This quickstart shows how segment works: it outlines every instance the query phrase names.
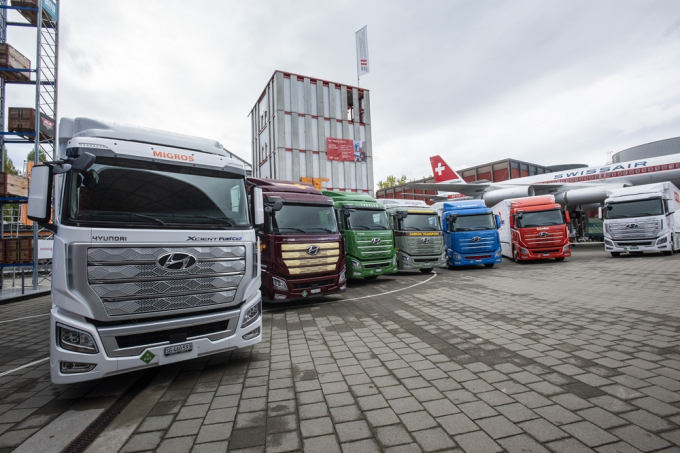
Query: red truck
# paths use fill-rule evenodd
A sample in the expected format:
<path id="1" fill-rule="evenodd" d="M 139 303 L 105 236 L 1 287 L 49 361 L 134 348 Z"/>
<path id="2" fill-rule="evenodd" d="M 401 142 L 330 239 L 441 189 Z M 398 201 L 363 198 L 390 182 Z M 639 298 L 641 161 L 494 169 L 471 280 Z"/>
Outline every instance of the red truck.
<path id="1" fill-rule="evenodd" d="M 502 254 L 516 261 L 544 259 L 555 259 L 562 262 L 565 257 L 571 256 L 569 237 L 567 226 L 570 220 L 568 212 L 562 209 L 561 205 L 556 203 L 553 195 L 544 195 L 531 197 L 504 200 L 493 207 L 493 212 L 501 217 L 501 226 L 499 230 L 502 250 Z"/>
<path id="2" fill-rule="evenodd" d="M 262 189 L 264 201 L 265 219 L 264 225 L 256 230 L 260 243 L 263 299 L 268 302 L 284 302 L 327 295 L 346 291 L 346 279 L 345 252 L 335 213 L 333 200 L 324 195 L 311 184 L 268 179 L 248 178 L 250 184 Z"/>

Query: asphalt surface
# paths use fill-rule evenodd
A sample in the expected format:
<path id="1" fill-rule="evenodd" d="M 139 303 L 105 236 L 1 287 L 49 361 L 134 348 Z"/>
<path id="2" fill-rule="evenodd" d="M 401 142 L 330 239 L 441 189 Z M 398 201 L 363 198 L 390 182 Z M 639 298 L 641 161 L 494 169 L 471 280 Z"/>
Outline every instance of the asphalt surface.
<path id="1" fill-rule="evenodd" d="M 48 371 L 49 297 L 43 297 L 0 306 L 0 451 L 179 452 L 375 452 L 463 451 L 468 452 L 624 452 L 651 451 L 680 452 L 680 256 L 647 255 L 612 258 L 597 246 L 579 246 L 565 262 L 505 263 L 492 269 L 438 270 L 436 276 L 405 272 L 371 281 L 351 282 L 345 295 L 297 303 L 265 306 L 263 341 L 255 347 L 92 382 L 70 385 L 52 385 Z"/>

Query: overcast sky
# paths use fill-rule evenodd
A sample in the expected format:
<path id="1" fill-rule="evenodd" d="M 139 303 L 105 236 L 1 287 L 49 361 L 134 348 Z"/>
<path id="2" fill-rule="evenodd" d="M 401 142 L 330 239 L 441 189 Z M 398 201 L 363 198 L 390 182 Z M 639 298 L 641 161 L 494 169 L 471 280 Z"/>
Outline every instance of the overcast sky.
<path id="1" fill-rule="evenodd" d="M 247 116 L 275 69 L 356 85 L 355 32 L 367 24 L 371 73 L 361 78 L 361 86 L 371 90 L 375 182 L 391 174 L 416 178 L 431 174 L 428 156 L 439 154 L 456 169 L 511 157 L 544 165 L 567 163 L 603 164 L 608 154 L 651 141 L 680 136 L 680 0 L 613 0 L 401 1 L 278 1 L 61 0 L 59 99 L 59 116 L 100 118 L 217 139 L 228 149 L 250 161 L 250 124 Z M 10 28 L 7 41 L 35 61 L 35 30 Z M 33 106 L 32 88 L 8 86 L 8 106 Z M 10 156 L 18 167 L 25 161 L 26 148 L 10 145 Z"/>

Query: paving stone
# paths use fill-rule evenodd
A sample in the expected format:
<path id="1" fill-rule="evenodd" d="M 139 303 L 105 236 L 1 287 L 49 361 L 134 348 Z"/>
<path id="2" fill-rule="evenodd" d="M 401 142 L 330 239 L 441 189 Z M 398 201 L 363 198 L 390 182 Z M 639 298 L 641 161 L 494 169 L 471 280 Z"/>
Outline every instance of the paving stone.
<path id="1" fill-rule="evenodd" d="M 222 424 L 203 425 L 200 429 L 197 437 L 196 438 L 196 443 L 214 442 L 221 441 L 225 441 L 229 439 L 231 435 L 232 431 L 232 423 L 220 423 Z"/>
<path id="2" fill-rule="evenodd" d="M 538 443 L 533 439 L 525 434 L 514 436 L 498 440 L 503 449 L 509 453 L 549 453 L 549 451 Z"/>
<path id="3" fill-rule="evenodd" d="M 502 448 L 495 442 L 488 435 L 482 431 L 473 432 L 459 435 L 454 438 L 455 442 L 461 446 L 466 453 L 493 453 L 502 451 Z"/>
<path id="4" fill-rule="evenodd" d="M 331 408 L 330 411 L 334 424 L 361 419 L 363 417 L 362 413 L 356 405 L 346 406 Z"/>
<path id="5" fill-rule="evenodd" d="M 593 424 L 586 421 L 565 425 L 564 424 L 561 428 L 566 431 L 589 447 L 594 447 L 613 442 L 617 440 L 617 438 Z"/>
<path id="6" fill-rule="evenodd" d="M 364 412 L 363 414 L 368 422 L 372 427 L 376 427 L 394 424 L 401 422 L 397 416 L 392 409 L 380 409 Z"/>
<path id="7" fill-rule="evenodd" d="M 621 417 L 650 432 L 657 432 L 669 429 L 674 427 L 674 425 L 659 417 L 644 410 L 638 410 L 636 411 L 628 412 L 620 415 Z"/>
<path id="8" fill-rule="evenodd" d="M 551 405 L 552 401 L 542 396 L 535 392 L 527 392 L 523 393 L 514 394 L 513 398 L 522 404 L 532 409 L 544 406 Z"/>
<path id="9" fill-rule="evenodd" d="M 470 419 L 475 420 L 481 418 L 493 416 L 499 414 L 492 407 L 482 401 L 478 401 L 474 402 L 468 403 L 458 405 L 458 408 L 466 414 Z"/>
<path id="10" fill-rule="evenodd" d="M 163 431 L 152 432 L 139 434 L 133 434 L 121 450 L 122 453 L 144 451 L 156 449 L 160 443 L 163 436 Z"/>
<path id="11" fill-rule="evenodd" d="M 516 423 L 537 418 L 539 417 L 536 413 L 524 406 L 518 403 L 514 403 L 509 405 L 497 406 L 494 408 L 497 410 L 510 420 Z"/>
<path id="12" fill-rule="evenodd" d="M 599 407 L 592 407 L 594 408 L 585 409 L 577 412 L 578 415 L 600 427 L 600 428 L 607 429 L 627 424 L 627 421 Z"/>
<path id="13" fill-rule="evenodd" d="M 267 434 L 271 434 L 295 430 L 299 426 L 297 418 L 294 414 L 289 414 L 276 417 L 271 417 L 266 420 Z"/>
<path id="14" fill-rule="evenodd" d="M 449 435 L 454 436 L 465 433 L 479 430 L 479 426 L 477 425 L 465 415 L 461 413 L 437 418 L 437 422 L 444 428 Z"/>
<path id="15" fill-rule="evenodd" d="M 336 432 L 341 443 L 359 440 L 372 437 L 371 432 L 366 422 L 362 420 L 349 422 L 334 425 Z"/>
<path id="16" fill-rule="evenodd" d="M 623 412 L 635 409 L 635 407 L 616 398 L 609 396 L 602 396 L 600 397 L 591 398 L 589 401 L 597 405 L 610 412 L 617 413 Z"/>
<path id="17" fill-rule="evenodd" d="M 409 396 L 409 397 L 397 399 L 393 399 L 389 401 L 389 404 L 396 414 L 400 414 L 409 412 L 422 411 L 424 407 L 414 398 Z"/>
<path id="18" fill-rule="evenodd" d="M 613 429 L 611 433 L 636 448 L 644 452 L 654 451 L 671 445 L 669 442 L 635 425 L 630 425 L 624 427 Z"/>
<path id="19" fill-rule="evenodd" d="M 375 429 L 376 437 L 379 443 L 384 447 L 388 447 L 411 443 L 413 440 L 403 425 L 392 425 Z"/>
<path id="20" fill-rule="evenodd" d="M 389 407 L 387 401 L 380 395 L 373 395 L 357 398 L 357 402 L 362 411 L 365 411 Z"/>
<path id="21" fill-rule="evenodd" d="M 438 451 L 456 446 L 456 445 L 446 432 L 437 426 L 436 428 L 435 428 L 414 432 L 413 435 L 416 441 L 422 448 L 426 452 Z"/>
<path id="22" fill-rule="evenodd" d="M 193 420 L 179 421 L 175 421 L 170 427 L 167 432 L 165 437 L 176 437 L 196 435 L 198 432 L 202 423 L 202 419 L 191 419 Z"/>
<path id="23" fill-rule="evenodd" d="M 341 445 L 343 453 L 379 453 L 380 449 L 377 444 L 373 439 L 368 439 L 364 440 L 345 443 Z"/>
<path id="24" fill-rule="evenodd" d="M 425 411 L 421 411 L 419 412 L 412 412 L 399 415 L 399 417 L 406 428 L 411 432 L 436 426 L 437 422 Z"/>
<path id="25" fill-rule="evenodd" d="M 599 453 L 640 453 L 640 450 L 639 450 L 624 442 L 615 442 L 617 443 L 609 444 L 594 449 Z"/>
<path id="26" fill-rule="evenodd" d="M 594 406 L 588 401 L 578 397 L 572 394 L 567 393 L 567 394 L 556 395 L 549 398 L 553 401 L 572 411 L 586 408 Z"/>
<path id="27" fill-rule="evenodd" d="M 552 442 L 547 444 L 547 447 L 551 450 L 556 453 L 589 453 L 594 451 L 577 440 L 572 438 L 568 438 L 570 439 L 566 439 Z"/>
<path id="28" fill-rule="evenodd" d="M 299 435 L 297 431 L 292 431 L 288 432 L 271 434 L 266 437 L 266 453 L 282 453 L 297 450 L 302 447 Z"/>
<path id="29" fill-rule="evenodd" d="M 515 424 L 511 422 L 506 418 L 502 416 L 497 416 L 478 420 L 476 423 L 490 436 L 495 439 L 521 434 L 522 430 L 518 428 Z"/>
<path id="30" fill-rule="evenodd" d="M 522 428 L 526 432 L 542 443 L 543 443 L 569 436 L 563 431 L 547 421 L 542 419 L 537 419 L 520 423 L 518 426 Z"/>
<path id="31" fill-rule="evenodd" d="M 323 436 L 303 439 L 303 447 L 305 453 L 340 453 L 341 451 L 340 446 L 335 436 L 331 435 L 326 435 L 328 436 Z"/>
<path id="32" fill-rule="evenodd" d="M 194 441 L 194 437 L 192 436 L 190 437 L 180 437 L 176 438 L 164 439 L 155 451 L 158 453 L 186 453 L 190 452 L 193 446 Z"/>
<path id="33" fill-rule="evenodd" d="M 680 409 L 666 403 L 650 397 L 646 397 L 633 400 L 631 403 L 637 406 L 647 410 L 657 415 L 665 417 L 676 414 L 680 413 Z"/>

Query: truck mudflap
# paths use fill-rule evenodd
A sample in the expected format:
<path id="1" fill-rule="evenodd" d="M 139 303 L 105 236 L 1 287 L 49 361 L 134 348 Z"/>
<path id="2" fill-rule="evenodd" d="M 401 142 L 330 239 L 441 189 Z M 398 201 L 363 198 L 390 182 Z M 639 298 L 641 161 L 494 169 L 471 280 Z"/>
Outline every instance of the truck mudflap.
<path id="1" fill-rule="evenodd" d="M 75 316 L 64 310 L 54 306 L 51 311 L 51 336 L 56 340 L 51 342 L 50 361 L 51 379 L 54 384 L 66 384 L 87 381 L 147 368 L 187 360 L 198 357 L 254 345 L 262 340 L 262 313 L 261 296 L 259 292 L 235 309 L 226 309 L 228 321 L 228 336 L 211 341 L 210 334 L 200 334 L 202 327 L 196 324 L 197 316 L 172 319 L 173 328 L 159 331 L 157 325 L 150 324 L 149 332 L 138 332 L 138 342 L 162 332 L 169 334 L 170 341 L 162 341 L 156 340 L 148 344 L 138 344 L 128 350 L 131 355 L 126 355 L 123 348 L 115 352 L 116 357 L 108 352 L 111 348 L 97 328 L 79 316 Z M 58 332 L 65 334 L 66 340 L 82 342 L 82 338 L 90 337 L 84 344 L 90 348 L 90 353 L 64 349 L 71 346 L 65 345 L 59 337 Z M 193 332 L 194 336 L 188 336 L 186 332 Z M 184 327 L 176 327 L 186 321 Z"/>
<path id="2" fill-rule="evenodd" d="M 563 245 L 546 248 L 530 249 L 520 246 L 518 255 L 521 260 L 532 260 L 555 259 L 562 259 L 571 256 L 571 249 L 570 244 Z"/>
<path id="3" fill-rule="evenodd" d="M 469 254 L 459 253 L 453 250 L 449 250 L 449 264 L 455 266 L 462 266 L 495 264 L 502 262 L 502 251 L 500 247 L 497 250 L 488 252 Z"/>
<path id="4" fill-rule="evenodd" d="M 398 269 L 408 270 L 429 269 L 437 267 L 442 267 L 446 266 L 446 259 L 445 254 L 430 256 L 411 256 L 402 252 L 397 252 L 397 257 Z"/>
<path id="5" fill-rule="evenodd" d="M 299 279 L 286 279 L 282 276 L 276 275 L 264 270 L 262 271 L 263 291 L 263 300 L 268 303 L 280 303 L 313 298 L 346 292 L 347 274 L 344 269 L 338 274 L 333 274 L 319 277 Z"/>
<path id="6" fill-rule="evenodd" d="M 348 255 L 346 261 L 348 279 L 356 279 L 396 273 L 398 269 L 397 264 L 397 259 L 396 255 L 389 258 L 369 261 L 367 260 L 361 261 Z"/>

